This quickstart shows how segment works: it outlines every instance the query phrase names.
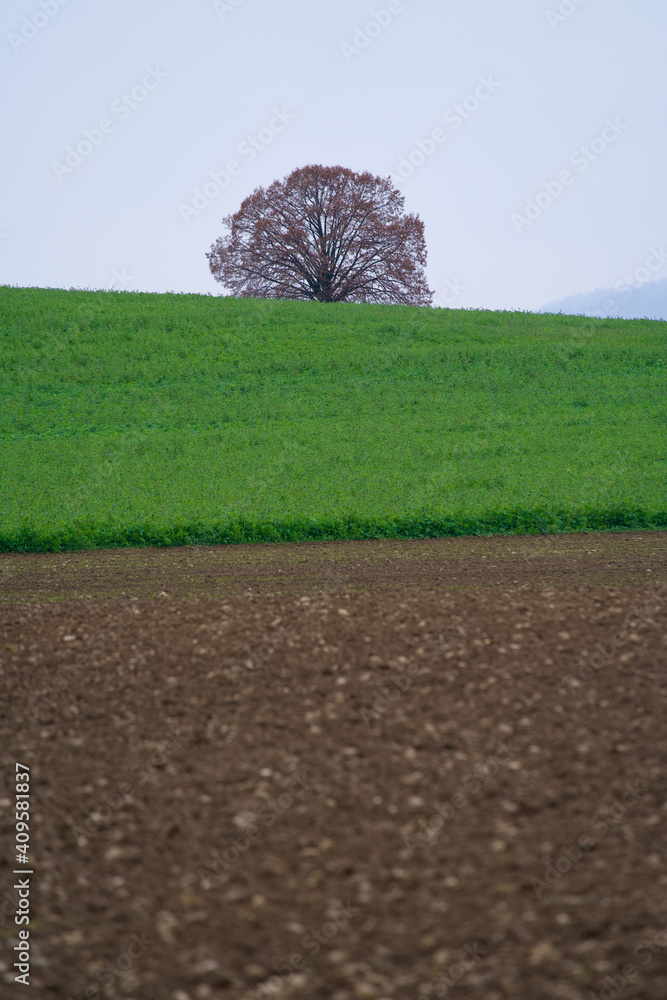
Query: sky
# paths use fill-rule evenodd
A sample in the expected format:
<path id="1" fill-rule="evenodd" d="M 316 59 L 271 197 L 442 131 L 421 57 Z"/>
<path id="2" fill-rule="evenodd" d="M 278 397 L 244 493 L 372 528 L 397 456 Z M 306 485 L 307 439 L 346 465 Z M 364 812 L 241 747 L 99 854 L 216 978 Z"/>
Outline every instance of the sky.
<path id="1" fill-rule="evenodd" d="M 639 269 L 655 281 L 667 277 L 667 59 L 667 2 L 660 0 L 286 0 L 5 0 L 0 13 L 2 113 L 6 151 L 1 161 L 0 285 L 226 294 L 209 270 L 205 252 L 225 230 L 222 222 L 251 192 L 308 164 L 338 165 L 392 179 L 405 198 L 405 209 L 423 219 L 428 253 L 427 278 L 437 306 L 535 310 L 564 296 L 614 286 Z"/>

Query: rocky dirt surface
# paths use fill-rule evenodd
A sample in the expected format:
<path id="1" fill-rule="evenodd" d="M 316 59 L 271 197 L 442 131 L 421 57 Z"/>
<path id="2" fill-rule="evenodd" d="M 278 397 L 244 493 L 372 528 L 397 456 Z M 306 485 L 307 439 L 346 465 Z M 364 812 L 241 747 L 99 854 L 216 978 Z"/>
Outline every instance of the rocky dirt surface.
<path id="1" fill-rule="evenodd" d="M 642 585 L 667 581 L 667 531 L 430 539 L 421 541 L 322 542 L 274 545 L 270 544 L 98 550 L 52 554 L 0 554 L 0 601 L 43 601 L 142 596 L 209 597 L 239 594 L 304 594 L 316 592 L 489 589 L 507 587 L 573 586 L 579 584 L 607 585 Z"/>
<path id="2" fill-rule="evenodd" d="M 0 556 L 0 996 L 121 1000 L 390 1000 L 449 997 L 461 1000 L 574 1000 L 667 997 L 667 710 L 667 532 L 528 538 L 349 543 Z M 30 990 L 15 982 L 15 762 L 30 767 Z"/>

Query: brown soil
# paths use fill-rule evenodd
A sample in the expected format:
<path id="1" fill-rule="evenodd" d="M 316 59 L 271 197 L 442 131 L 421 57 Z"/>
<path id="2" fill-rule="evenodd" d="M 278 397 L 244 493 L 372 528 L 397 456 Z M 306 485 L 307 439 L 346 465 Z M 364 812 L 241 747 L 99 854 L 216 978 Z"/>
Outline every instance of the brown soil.
<path id="1" fill-rule="evenodd" d="M 461 1000 L 577 1000 L 622 997 L 662 1000 L 667 996 L 666 728 L 667 533 L 628 534 L 115 551 L 0 557 L 0 996 L 121 1000 L 311 1000 L 454 998 Z M 31 994 L 15 983 L 14 762 L 31 767 Z"/>

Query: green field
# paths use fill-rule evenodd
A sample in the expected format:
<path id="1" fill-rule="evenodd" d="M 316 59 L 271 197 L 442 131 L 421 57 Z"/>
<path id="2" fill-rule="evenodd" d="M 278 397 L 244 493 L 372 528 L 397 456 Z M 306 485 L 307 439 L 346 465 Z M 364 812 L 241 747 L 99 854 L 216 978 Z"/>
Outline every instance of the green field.
<path id="1" fill-rule="evenodd" d="M 100 546 L 320 538 L 409 537 L 500 532 L 667 527 L 667 322 L 593 319 L 523 313 L 257 300 L 191 295 L 69 291 L 0 287 L 0 551 L 19 551 Z"/>

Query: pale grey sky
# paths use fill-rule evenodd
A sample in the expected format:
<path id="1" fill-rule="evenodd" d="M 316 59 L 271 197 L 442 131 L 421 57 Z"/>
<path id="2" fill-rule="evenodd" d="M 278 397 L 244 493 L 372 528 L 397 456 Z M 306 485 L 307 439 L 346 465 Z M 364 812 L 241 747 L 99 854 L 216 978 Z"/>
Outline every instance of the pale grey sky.
<path id="1" fill-rule="evenodd" d="M 667 245 L 667 59 L 667 2 L 661 0 L 194 0 L 6 0 L 0 13 L 3 53 L 0 81 L 5 96 L 0 221 L 0 284 L 223 293 L 211 275 L 204 254 L 222 230 L 221 219 L 256 188 L 311 162 L 395 176 L 409 210 L 425 220 L 429 284 L 442 304 L 534 310 L 562 296 L 609 286 L 666 255 L 653 251 Z M 660 263 L 651 276 L 667 277 L 667 263 Z"/>

